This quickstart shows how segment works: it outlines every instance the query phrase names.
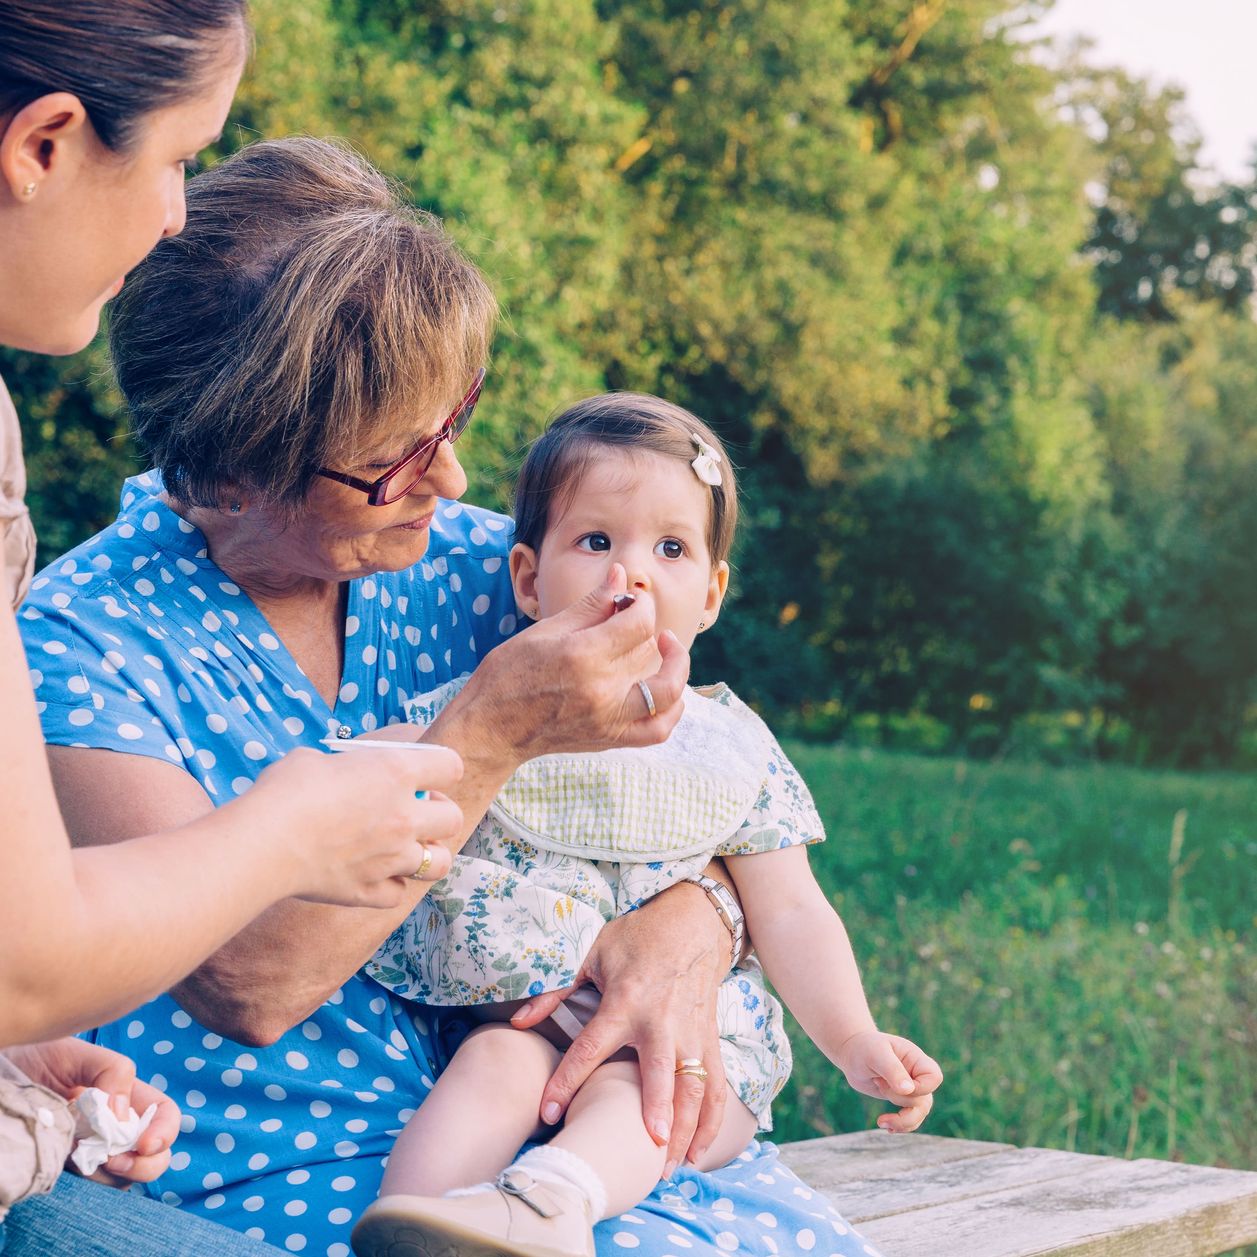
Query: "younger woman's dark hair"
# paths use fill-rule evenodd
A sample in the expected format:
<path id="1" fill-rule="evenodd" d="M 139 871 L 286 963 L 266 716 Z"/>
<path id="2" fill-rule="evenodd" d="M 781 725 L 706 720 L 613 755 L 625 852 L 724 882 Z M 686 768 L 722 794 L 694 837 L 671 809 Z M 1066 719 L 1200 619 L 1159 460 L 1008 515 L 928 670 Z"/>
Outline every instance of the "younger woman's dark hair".
<path id="1" fill-rule="evenodd" d="M 247 40 L 247 0 L 5 0 L 0 7 L 0 123 L 36 99 L 55 92 L 69 92 L 80 99 L 101 142 L 120 154 L 128 149 L 144 116 L 196 93 L 232 38 Z"/>
<path id="2" fill-rule="evenodd" d="M 720 484 L 711 487 L 706 539 L 713 566 L 728 559 L 736 528 L 738 507 L 735 472 L 721 442 L 709 426 L 686 409 L 655 396 L 620 391 L 591 397 L 563 411 L 530 447 L 517 480 L 514 498 L 515 540 L 538 552 L 553 519 L 561 512 L 600 451 L 611 448 L 634 452 L 650 452 L 692 464 L 700 452 L 695 436 L 719 455 Z"/>

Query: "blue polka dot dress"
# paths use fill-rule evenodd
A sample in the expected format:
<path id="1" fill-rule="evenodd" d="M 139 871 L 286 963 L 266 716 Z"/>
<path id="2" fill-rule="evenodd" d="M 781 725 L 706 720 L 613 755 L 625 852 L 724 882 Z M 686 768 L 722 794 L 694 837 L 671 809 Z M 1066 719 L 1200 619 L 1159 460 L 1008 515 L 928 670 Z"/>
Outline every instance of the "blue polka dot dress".
<path id="1" fill-rule="evenodd" d="M 47 741 L 142 755 L 181 765 L 218 802 L 246 791 L 263 767 L 299 745 L 316 746 L 331 732 L 362 733 L 401 719 L 405 701 L 473 669 L 481 656 L 516 630 L 516 614 L 505 562 L 512 532 L 509 519 L 457 503 L 441 504 L 426 557 L 410 569 L 350 582 L 346 621 L 344 674 L 335 707 L 328 709 L 250 599 L 208 558 L 204 536 L 164 506 L 158 478 L 150 474 L 127 481 L 115 523 L 38 574 L 19 616 Z M 374 1198 L 392 1143 L 431 1087 L 441 1056 L 429 1013 L 394 996 L 360 972 L 306 1020 L 264 1049 L 224 1040 L 164 996 L 93 1033 L 96 1040 L 135 1058 L 140 1074 L 168 1092 L 183 1110 L 183 1128 L 167 1173 L 146 1188 L 150 1194 L 293 1252 L 348 1257 L 351 1224 Z M 826 1203 L 779 1164 L 770 1145 L 756 1145 L 741 1160 L 712 1176 L 680 1173 L 636 1210 L 597 1229 L 601 1254 L 639 1247 L 643 1257 L 680 1257 L 688 1250 L 837 1254 L 872 1252 Z"/>

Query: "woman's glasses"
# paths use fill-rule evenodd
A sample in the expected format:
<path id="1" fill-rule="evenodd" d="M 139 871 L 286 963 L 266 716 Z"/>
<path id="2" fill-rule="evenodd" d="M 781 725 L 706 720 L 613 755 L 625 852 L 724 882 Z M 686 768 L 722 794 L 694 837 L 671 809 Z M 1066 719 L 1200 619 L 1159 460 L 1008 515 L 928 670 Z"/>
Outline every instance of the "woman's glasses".
<path id="1" fill-rule="evenodd" d="M 477 373 L 467 393 L 434 435 L 428 437 L 374 481 L 369 481 L 320 467 L 316 474 L 368 493 L 368 506 L 388 505 L 408 495 L 427 473 L 435 458 L 441 442 L 447 439 L 452 445 L 468 426 L 481 392 L 486 373 L 483 367 Z"/>

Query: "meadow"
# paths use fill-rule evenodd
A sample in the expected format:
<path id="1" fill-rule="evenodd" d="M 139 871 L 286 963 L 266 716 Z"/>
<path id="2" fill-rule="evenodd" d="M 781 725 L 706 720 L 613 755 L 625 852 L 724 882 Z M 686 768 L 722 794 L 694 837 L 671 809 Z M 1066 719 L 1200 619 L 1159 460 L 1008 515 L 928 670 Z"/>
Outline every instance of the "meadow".
<path id="1" fill-rule="evenodd" d="M 929 758 L 885 751 L 799 744 L 788 748 L 812 788 L 830 838 L 812 851 L 814 868 L 849 926 L 879 1023 L 916 1039 L 943 1064 L 947 1076 L 927 1131 L 1118 1156 L 1156 1157 L 1257 1170 L 1257 778 L 1235 774 L 1184 774 L 1095 764 L 1071 767 Z M 775 1107 L 776 1137 L 782 1141 L 870 1126 L 880 1108 L 851 1092 L 842 1077 L 794 1027 L 796 1075 Z"/>

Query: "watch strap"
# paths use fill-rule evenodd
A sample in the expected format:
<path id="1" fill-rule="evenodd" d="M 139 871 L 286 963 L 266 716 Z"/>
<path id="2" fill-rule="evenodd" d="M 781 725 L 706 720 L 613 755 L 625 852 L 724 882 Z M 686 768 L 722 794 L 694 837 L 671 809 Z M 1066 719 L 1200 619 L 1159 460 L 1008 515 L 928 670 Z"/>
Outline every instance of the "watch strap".
<path id="1" fill-rule="evenodd" d="M 704 891 L 721 921 L 729 931 L 731 939 L 731 967 L 735 967 L 741 958 L 745 936 L 745 918 L 741 907 L 733 893 L 722 883 L 706 875 L 697 875 L 685 879 Z"/>

